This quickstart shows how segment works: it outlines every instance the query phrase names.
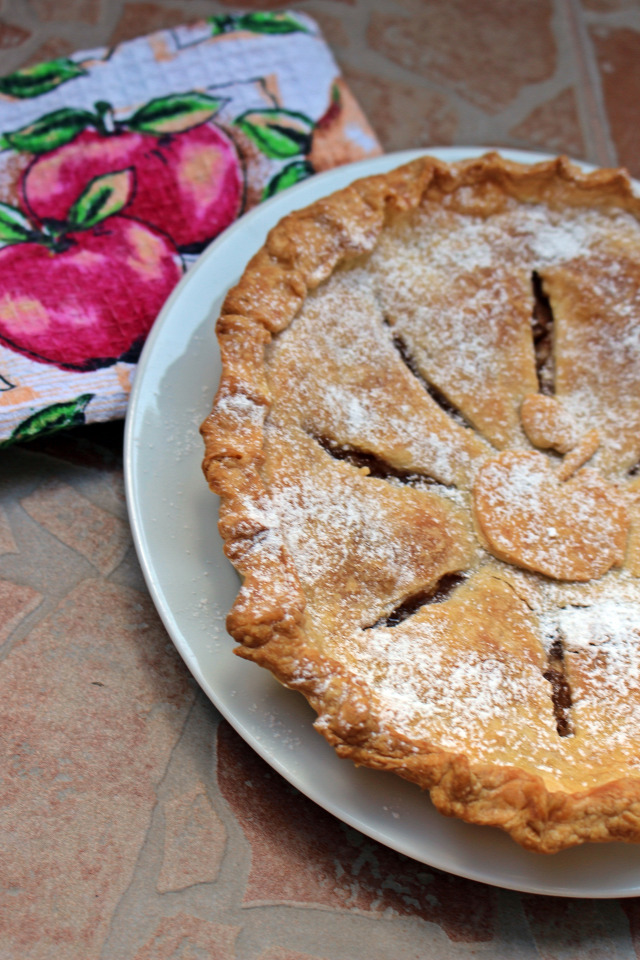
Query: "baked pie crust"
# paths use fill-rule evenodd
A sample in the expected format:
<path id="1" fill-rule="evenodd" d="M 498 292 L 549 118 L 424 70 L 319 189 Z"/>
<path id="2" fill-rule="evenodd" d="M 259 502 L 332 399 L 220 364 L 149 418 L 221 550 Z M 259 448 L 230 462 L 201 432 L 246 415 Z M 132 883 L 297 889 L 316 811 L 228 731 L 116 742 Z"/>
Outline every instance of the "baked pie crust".
<path id="1" fill-rule="evenodd" d="M 547 853 L 587 841 L 640 841 L 640 203 L 624 170 L 583 172 L 564 158 L 531 166 L 514 164 L 493 153 L 451 166 L 425 156 L 388 174 L 367 178 L 281 220 L 226 298 L 217 327 L 224 371 L 211 414 L 202 426 L 207 481 L 221 498 L 219 527 L 227 555 L 244 580 L 227 621 L 241 656 L 268 668 L 282 683 L 303 693 L 317 713 L 316 727 L 344 758 L 398 774 L 429 791 L 438 810 L 471 822 L 501 827 L 526 848 Z"/>

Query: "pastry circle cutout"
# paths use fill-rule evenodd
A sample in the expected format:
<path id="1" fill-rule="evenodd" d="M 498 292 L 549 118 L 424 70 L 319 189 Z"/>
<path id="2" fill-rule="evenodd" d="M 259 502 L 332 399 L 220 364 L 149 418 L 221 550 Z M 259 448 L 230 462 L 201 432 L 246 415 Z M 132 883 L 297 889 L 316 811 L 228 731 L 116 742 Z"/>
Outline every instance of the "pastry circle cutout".
<path id="1" fill-rule="evenodd" d="M 505 452 L 485 462 L 478 473 L 473 492 L 474 514 L 480 530 L 492 553 L 498 558 L 555 579 L 585 581 L 598 578 L 623 561 L 629 521 L 624 503 L 618 491 L 592 470 L 586 468 L 562 483 L 546 456 L 541 453 L 515 450 Z"/>

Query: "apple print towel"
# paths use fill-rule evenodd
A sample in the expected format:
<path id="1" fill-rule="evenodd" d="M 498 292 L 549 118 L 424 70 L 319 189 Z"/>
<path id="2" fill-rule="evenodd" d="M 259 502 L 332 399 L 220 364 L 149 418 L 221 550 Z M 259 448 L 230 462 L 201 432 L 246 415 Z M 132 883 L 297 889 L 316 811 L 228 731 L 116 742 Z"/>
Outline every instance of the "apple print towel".
<path id="1" fill-rule="evenodd" d="M 278 11 L 215 16 L 203 22 L 23 69 L 0 79 L 0 446 L 85 422 L 123 417 L 140 348 L 167 296 L 199 252 L 244 211 L 318 171 L 381 152 L 375 136 L 342 79 L 314 21 L 301 13 Z"/>

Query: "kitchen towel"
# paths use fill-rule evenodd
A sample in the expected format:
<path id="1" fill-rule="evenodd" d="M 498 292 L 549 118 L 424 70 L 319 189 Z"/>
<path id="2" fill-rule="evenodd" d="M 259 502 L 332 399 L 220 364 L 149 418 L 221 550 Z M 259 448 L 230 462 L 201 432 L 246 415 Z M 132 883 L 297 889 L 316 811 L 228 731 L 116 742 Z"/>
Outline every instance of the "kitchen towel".
<path id="1" fill-rule="evenodd" d="M 376 137 L 345 83 L 315 21 L 300 12 L 253 12 L 221 16 L 129 41 L 18 70 L 0 81 L 0 446 L 73 425 L 123 418 L 140 348 L 167 296 L 203 248 L 246 210 L 316 172 L 381 153 Z"/>

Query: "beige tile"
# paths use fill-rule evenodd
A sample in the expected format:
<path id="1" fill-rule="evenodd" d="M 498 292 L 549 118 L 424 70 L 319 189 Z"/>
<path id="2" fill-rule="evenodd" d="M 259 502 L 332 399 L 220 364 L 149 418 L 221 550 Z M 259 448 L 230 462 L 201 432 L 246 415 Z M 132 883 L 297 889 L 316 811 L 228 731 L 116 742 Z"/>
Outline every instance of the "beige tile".
<path id="1" fill-rule="evenodd" d="M 523 120 L 510 131 L 513 136 L 533 146 L 549 151 L 563 153 L 579 159 L 584 156 L 585 146 L 581 130 L 575 93 L 574 89 L 567 89 L 551 99 L 539 105 Z"/>
<path id="2" fill-rule="evenodd" d="M 0 580 L 0 643 L 4 643 L 23 619 L 38 606 L 43 599 L 41 595 L 29 587 L 4 580 Z"/>
<path id="3" fill-rule="evenodd" d="M 550 0 L 539 0 L 535 3 L 525 0 L 489 0 L 481 4 L 473 0 L 399 0 L 397 14 L 373 11 L 367 36 L 371 47 L 406 70 L 454 90 L 468 101 L 492 114 L 497 113 L 513 101 L 525 86 L 549 79 L 555 70 L 556 54 L 551 22 L 553 11 Z"/>
<path id="4" fill-rule="evenodd" d="M 92 563 L 102 574 L 107 575 L 114 570 L 124 557 L 130 545 L 131 535 L 126 523 L 94 504 L 68 484 L 57 480 L 51 480 L 44 483 L 34 492 L 20 501 L 22 506 L 30 516 L 46 530 L 62 542 L 79 553 Z"/>
<path id="5" fill-rule="evenodd" d="M 240 960 L 234 949 L 234 943 L 241 928 L 206 921 L 181 912 L 169 917 L 160 920 L 153 935 L 141 949 L 137 951 L 132 960 Z"/>
<path id="6" fill-rule="evenodd" d="M 347 66 L 344 70 L 345 78 L 366 114 L 371 120 L 386 151 L 452 144 L 454 140 L 458 122 L 457 113 L 452 103 L 444 96 L 421 87 L 402 84 L 385 77 L 379 77 Z"/>
<path id="7" fill-rule="evenodd" d="M 35 960 L 98 960 L 114 909 L 130 882 L 156 800 L 156 786 L 161 780 L 193 696 L 184 667 L 170 644 L 149 600 L 130 590 L 90 579 L 79 586 L 5 658 L 0 678 L 3 742 L 7 760 L 0 785 L 0 857 L 3 885 L 12 892 L 0 907 L 0 925 L 5 956 Z"/>
<path id="8" fill-rule="evenodd" d="M 163 857 L 157 885 L 158 892 L 178 891 L 198 883 L 214 882 L 217 878 L 225 847 L 226 831 L 222 822 L 216 813 L 207 795 L 204 785 L 193 772 L 182 781 L 182 789 L 166 800 L 163 806 L 165 829 Z"/>

